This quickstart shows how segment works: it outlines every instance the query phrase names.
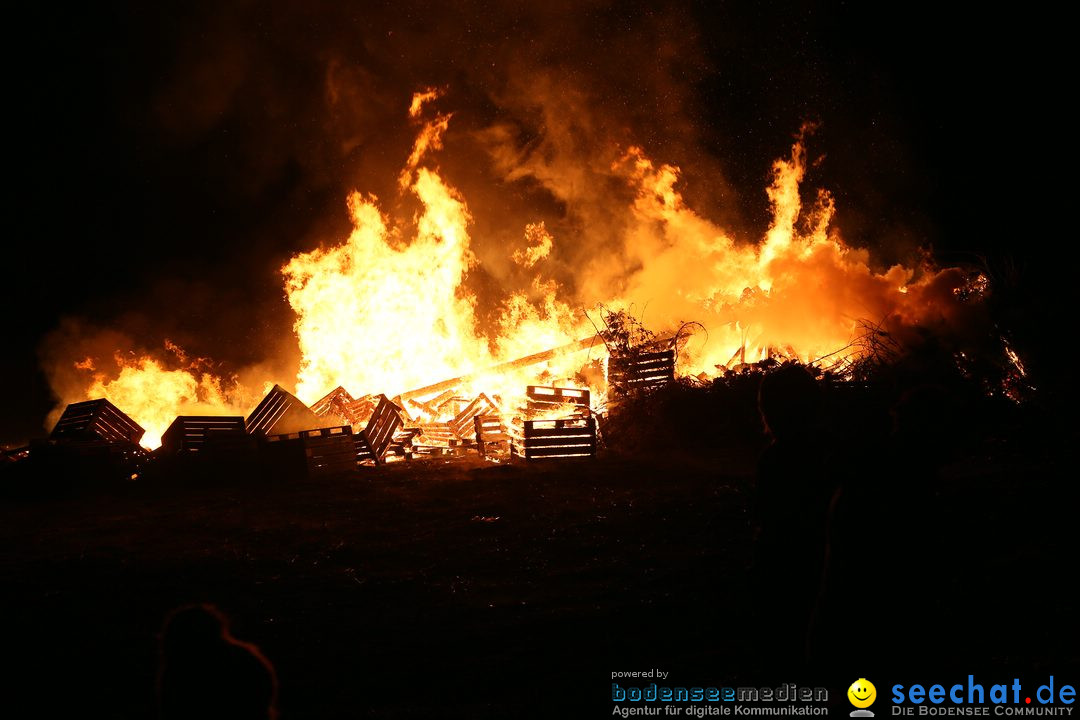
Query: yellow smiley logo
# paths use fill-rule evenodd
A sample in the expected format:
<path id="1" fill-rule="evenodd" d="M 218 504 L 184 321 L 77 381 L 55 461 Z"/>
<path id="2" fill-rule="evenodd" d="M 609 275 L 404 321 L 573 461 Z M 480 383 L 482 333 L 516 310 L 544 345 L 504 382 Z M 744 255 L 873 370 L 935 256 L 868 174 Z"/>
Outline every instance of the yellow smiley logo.
<path id="1" fill-rule="evenodd" d="M 848 690 L 848 698 L 852 705 L 857 708 L 866 708 L 873 704 L 876 698 L 876 689 L 874 685 L 863 677 L 851 684 Z"/>

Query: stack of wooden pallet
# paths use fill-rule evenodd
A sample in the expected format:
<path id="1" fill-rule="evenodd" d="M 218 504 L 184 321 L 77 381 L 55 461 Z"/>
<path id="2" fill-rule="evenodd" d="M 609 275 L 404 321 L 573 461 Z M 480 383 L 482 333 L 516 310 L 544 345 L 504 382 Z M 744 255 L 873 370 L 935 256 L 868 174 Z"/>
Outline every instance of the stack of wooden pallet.
<path id="1" fill-rule="evenodd" d="M 512 457 L 529 461 L 557 459 L 586 459 L 595 457 L 597 444 L 596 421 L 590 410 L 590 395 L 589 390 L 543 386 L 528 386 L 526 394 L 527 404 L 523 416 L 514 422 L 509 432 Z"/>

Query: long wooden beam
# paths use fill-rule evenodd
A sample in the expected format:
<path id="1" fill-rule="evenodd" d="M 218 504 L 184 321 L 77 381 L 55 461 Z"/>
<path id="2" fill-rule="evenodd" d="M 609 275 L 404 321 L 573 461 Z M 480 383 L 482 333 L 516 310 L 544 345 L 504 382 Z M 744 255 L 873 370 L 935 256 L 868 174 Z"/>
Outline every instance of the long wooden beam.
<path id="1" fill-rule="evenodd" d="M 427 386 L 401 393 L 401 399 L 405 400 L 446 390 L 486 375 L 495 374 L 525 367 L 552 359 L 559 356 L 582 350 L 590 349 L 598 345 L 602 345 L 603 341 L 599 335 L 594 335 L 568 344 L 502 363 L 488 368 L 484 370 L 449 379 Z"/>

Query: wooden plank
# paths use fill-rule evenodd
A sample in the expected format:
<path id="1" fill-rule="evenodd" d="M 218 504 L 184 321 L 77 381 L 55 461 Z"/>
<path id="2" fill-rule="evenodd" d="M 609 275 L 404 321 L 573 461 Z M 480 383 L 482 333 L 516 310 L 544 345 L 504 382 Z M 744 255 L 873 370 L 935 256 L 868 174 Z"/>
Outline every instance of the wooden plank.
<path id="1" fill-rule="evenodd" d="M 581 350 L 589 349 L 604 343 L 598 334 L 571 343 L 493 366 L 486 369 L 405 392 L 399 396 L 406 400 L 415 397 L 421 397 L 448 390 L 452 390 L 473 380 L 488 375 L 495 375 L 522 368 Z"/>
<path id="2" fill-rule="evenodd" d="M 614 393 L 624 395 L 632 391 L 649 390 L 665 385 L 673 380 L 675 367 L 674 350 L 667 350 L 662 352 L 646 353 L 628 357 L 608 357 L 608 382 Z"/>
<path id="3" fill-rule="evenodd" d="M 590 391 L 587 389 L 528 385 L 526 391 L 527 398 L 532 401 L 547 403 L 577 405 L 589 407 L 590 403 Z"/>
<path id="4" fill-rule="evenodd" d="M 571 450 L 555 449 L 549 450 L 529 448 L 525 452 L 524 459 L 531 460 L 554 459 L 568 459 L 579 458 L 583 459 L 595 457 L 593 452 L 579 452 Z"/>
<path id="5" fill-rule="evenodd" d="M 511 435 L 511 451 L 514 456 L 528 459 L 585 458 L 595 457 L 597 444 L 595 418 L 570 418 L 551 420 L 526 420 Z"/>
<path id="6" fill-rule="evenodd" d="M 525 447 L 530 448 L 569 447 L 589 449 L 595 449 L 596 445 L 595 437 L 587 436 L 580 436 L 582 437 L 564 438 L 549 437 L 547 438 L 530 438 L 526 440 Z"/>
<path id="7" fill-rule="evenodd" d="M 429 420 L 433 420 L 437 415 L 437 410 L 427 403 L 412 399 L 405 400 L 407 406 L 413 411 L 413 415 L 418 421 Z"/>
<path id="8" fill-rule="evenodd" d="M 411 457 L 413 453 L 413 439 L 419 432 L 419 428 L 399 428 L 392 436 L 391 442 L 388 446 L 386 454 L 404 457 L 407 459 Z"/>
<path id="9" fill-rule="evenodd" d="M 371 457 L 377 464 L 381 461 L 393 439 L 394 435 L 403 423 L 397 407 L 384 395 L 378 395 L 379 401 L 366 426 L 361 433 L 367 442 L 367 449 L 371 452 Z"/>
<path id="10" fill-rule="evenodd" d="M 167 452 L 173 453 L 182 452 L 197 452 L 205 449 L 208 443 L 214 445 L 220 449 L 224 449 L 226 436 L 235 436 L 246 437 L 245 418 L 238 416 L 178 416 L 162 436 L 162 448 Z"/>
<path id="11" fill-rule="evenodd" d="M 266 444 L 279 462 L 302 464 L 308 477 L 316 477 L 355 470 L 357 461 L 354 437 L 350 425 L 320 428 L 265 437 Z"/>
<path id="12" fill-rule="evenodd" d="M 448 445 L 450 439 L 456 437 L 447 422 L 433 422 L 431 423 L 419 423 L 417 426 L 420 431 L 419 442 L 423 444 L 431 444 Z"/>
<path id="13" fill-rule="evenodd" d="M 595 419 L 590 417 L 584 418 L 570 418 L 539 420 L 525 420 L 522 426 L 526 435 L 534 433 L 539 433 L 548 430 L 578 429 L 581 428 L 595 428 Z"/>
<path id="14" fill-rule="evenodd" d="M 526 388 L 527 408 L 527 415 L 532 416 L 540 414 L 584 415 L 590 414 L 590 392 L 586 389 L 531 385 Z"/>
<path id="15" fill-rule="evenodd" d="M 455 452 L 449 446 L 437 445 L 428 445 L 418 444 L 413 446 L 413 454 L 423 456 L 440 456 L 451 455 Z"/>
<path id="16" fill-rule="evenodd" d="M 320 418 L 332 418 L 343 424 L 355 425 L 356 421 L 353 416 L 352 407 L 356 401 L 343 387 L 339 386 L 310 406 L 311 411 Z"/>
<path id="17" fill-rule="evenodd" d="M 354 453 L 357 463 L 369 461 L 375 462 L 375 455 L 372 450 L 366 437 L 362 434 L 358 434 L 354 436 Z"/>
<path id="18" fill-rule="evenodd" d="M 451 429 L 459 438 L 466 439 L 472 437 L 475 433 L 474 418 L 478 416 L 498 414 L 499 409 L 493 401 L 485 394 L 481 393 L 458 413 L 450 422 Z"/>
<path id="19" fill-rule="evenodd" d="M 480 455 L 486 457 L 508 453 L 510 449 L 510 436 L 500 417 L 496 415 L 478 415 L 473 418 L 476 442 Z"/>

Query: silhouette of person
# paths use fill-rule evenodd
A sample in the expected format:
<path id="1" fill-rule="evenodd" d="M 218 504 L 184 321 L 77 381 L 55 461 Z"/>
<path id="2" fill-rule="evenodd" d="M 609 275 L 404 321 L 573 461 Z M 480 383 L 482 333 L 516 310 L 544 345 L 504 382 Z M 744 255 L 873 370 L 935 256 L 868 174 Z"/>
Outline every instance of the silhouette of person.
<path id="1" fill-rule="evenodd" d="M 164 720 L 224 719 L 239 720 L 255 719 L 276 720 L 277 684 L 274 668 L 255 645 L 237 640 L 230 634 L 227 618 L 212 604 L 198 604 L 177 608 L 167 618 L 161 635 L 157 692 L 160 717 Z"/>
<path id="2" fill-rule="evenodd" d="M 890 411 L 893 422 L 892 434 L 876 447 L 877 457 L 860 464 L 856 471 L 848 473 L 830 509 L 825 569 L 812 634 L 814 662 L 824 668 L 837 667 L 855 658 L 882 668 L 889 662 L 903 663 L 897 642 L 882 644 L 879 637 L 849 631 L 854 618 L 874 627 L 888 624 L 891 637 L 904 637 L 903 647 L 923 647 L 919 637 L 932 637 L 937 614 L 933 596 L 940 587 L 938 560 L 947 550 L 937 541 L 933 494 L 939 468 L 947 454 L 952 416 L 950 399 L 943 389 L 925 384 L 904 393 Z M 918 567 L 916 579 L 908 578 L 903 569 Z"/>
<path id="3" fill-rule="evenodd" d="M 824 556 L 826 519 L 833 486 L 827 467 L 827 451 L 820 425 L 821 392 L 814 377 L 801 365 L 788 364 L 763 377 L 759 390 L 758 405 L 770 442 L 759 459 L 754 498 L 754 557 L 751 571 L 761 623 L 762 660 L 776 669 L 797 669 L 803 665 L 808 624 L 817 598 Z"/>

